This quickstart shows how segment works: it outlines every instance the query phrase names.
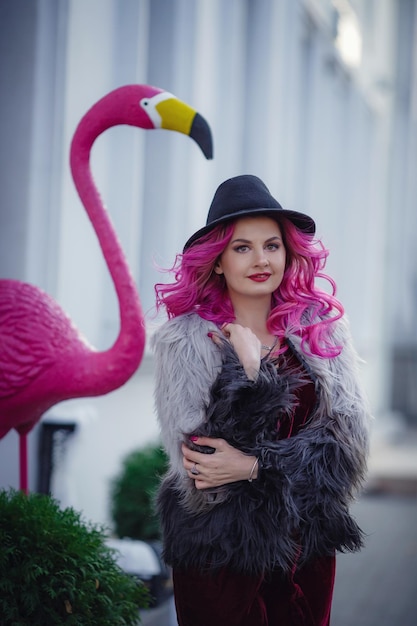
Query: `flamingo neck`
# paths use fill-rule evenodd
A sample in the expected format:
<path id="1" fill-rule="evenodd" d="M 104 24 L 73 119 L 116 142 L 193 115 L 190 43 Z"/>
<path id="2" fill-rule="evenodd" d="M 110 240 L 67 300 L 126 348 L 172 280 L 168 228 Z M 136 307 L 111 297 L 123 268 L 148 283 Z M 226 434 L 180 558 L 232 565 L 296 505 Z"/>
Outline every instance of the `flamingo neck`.
<path id="1" fill-rule="evenodd" d="M 108 213 L 104 206 L 92 175 L 90 160 L 92 146 L 97 137 L 107 129 L 116 124 L 112 121 L 102 122 L 99 116 L 94 117 L 87 114 L 81 121 L 74 136 L 71 147 L 70 163 L 74 183 L 80 198 L 95 231 L 115 288 L 119 304 L 120 324 L 120 332 L 115 344 L 106 352 L 101 354 L 108 360 L 112 359 L 111 376 L 117 379 L 115 363 L 116 356 L 120 356 L 121 377 L 126 376 L 126 381 L 136 370 L 142 358 L 145 341 L 144 319 L 136 287 L 123 251 Z"/>

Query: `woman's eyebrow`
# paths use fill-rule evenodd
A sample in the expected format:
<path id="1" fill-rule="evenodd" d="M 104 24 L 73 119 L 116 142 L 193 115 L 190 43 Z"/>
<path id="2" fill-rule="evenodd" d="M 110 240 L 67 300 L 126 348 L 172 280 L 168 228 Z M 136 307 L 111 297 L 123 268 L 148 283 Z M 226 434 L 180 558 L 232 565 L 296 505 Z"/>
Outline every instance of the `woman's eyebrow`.
<path id="1" fill-rule="evenodd" d="M 245 243 L 252 243 L 250 242 L 252 241 L 241 238 L 237 238 L 230 242 L 233 244 L 238 242 Z"/>

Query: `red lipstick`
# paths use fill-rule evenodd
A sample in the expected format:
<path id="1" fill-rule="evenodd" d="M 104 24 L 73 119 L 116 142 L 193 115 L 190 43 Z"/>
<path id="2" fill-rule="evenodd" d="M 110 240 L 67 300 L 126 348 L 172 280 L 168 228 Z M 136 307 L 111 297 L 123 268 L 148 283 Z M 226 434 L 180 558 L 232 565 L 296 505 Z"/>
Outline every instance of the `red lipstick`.
<path id="1" fill-rule="evenodd" d="M 268 273 L 260 273 L 258 274 L 254 274 L 249 276 L 250 279 L 256 282 L 265 282 L 270 276 L 270 274 Z"/>

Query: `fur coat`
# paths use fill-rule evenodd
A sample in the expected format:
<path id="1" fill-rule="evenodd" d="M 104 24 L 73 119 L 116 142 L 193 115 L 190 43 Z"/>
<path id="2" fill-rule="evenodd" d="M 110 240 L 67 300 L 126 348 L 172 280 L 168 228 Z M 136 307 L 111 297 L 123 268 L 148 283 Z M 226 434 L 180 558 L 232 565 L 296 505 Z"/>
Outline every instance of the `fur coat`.
<path id="1" fill-rule="evenodd" d="M 170 458 L 170 467 L 160 486 L 157 502 L 163 533 L 164 556 L 168 564 L 180 568 L 217 569 L 224 566 L 249 574 L 258 574 L 276 568 L 288 572 L 318 556 L 332 554 L 335 550 L 354 551 L 362 546 L 362 533 L 347 509 L 365 477 L 368 442 L 368 415 L 367 406 L 357 380 L 357 357 L 351 345 L 346 320 L 335 322 L 334 343 L 343 346 L 341 354 L 331 360 L 303 354 L 300 337 L 289 335 L 286 341 L 303 366 L 294 371 L 280 371 L 272 361 L 262 360 L 257 381 L 249 381 L 230 343 L 225 340 L 221 349 L 207 337 L 207 332 L 219 332 L 216 326 L 193 313 L 177 317 L 165 323 L 155 334 L 153 339 L 156 367 L 155 400 L 163 444 Z M 247 454 L 259 457 L 258 480 L 237 482 L 212 490 L 197 490 L 182 464 L 181 442 L 191 445 L 188 437 L 193 434 L 221 437 Z M 283 439 L 277 437 L 277 421 L 294 410 L 294 391 L 305 382 L 306 376 L 314 382 L 318 402 L 308 422 L 295 436 Z"/>

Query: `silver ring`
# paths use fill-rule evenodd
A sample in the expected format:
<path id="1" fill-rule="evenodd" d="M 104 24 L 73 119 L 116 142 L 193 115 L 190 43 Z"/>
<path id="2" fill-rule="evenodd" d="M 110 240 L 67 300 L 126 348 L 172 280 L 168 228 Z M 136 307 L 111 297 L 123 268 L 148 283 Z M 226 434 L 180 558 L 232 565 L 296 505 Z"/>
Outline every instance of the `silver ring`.
<path id="1" fill-rule="evenodd" d="M 199 475 L 200 472 L 198 470 L 196 466 L 196 463 L 194 463 L 194 464 L 190 471 L 191 473 L 192 474 L 196 476 Z"/>

